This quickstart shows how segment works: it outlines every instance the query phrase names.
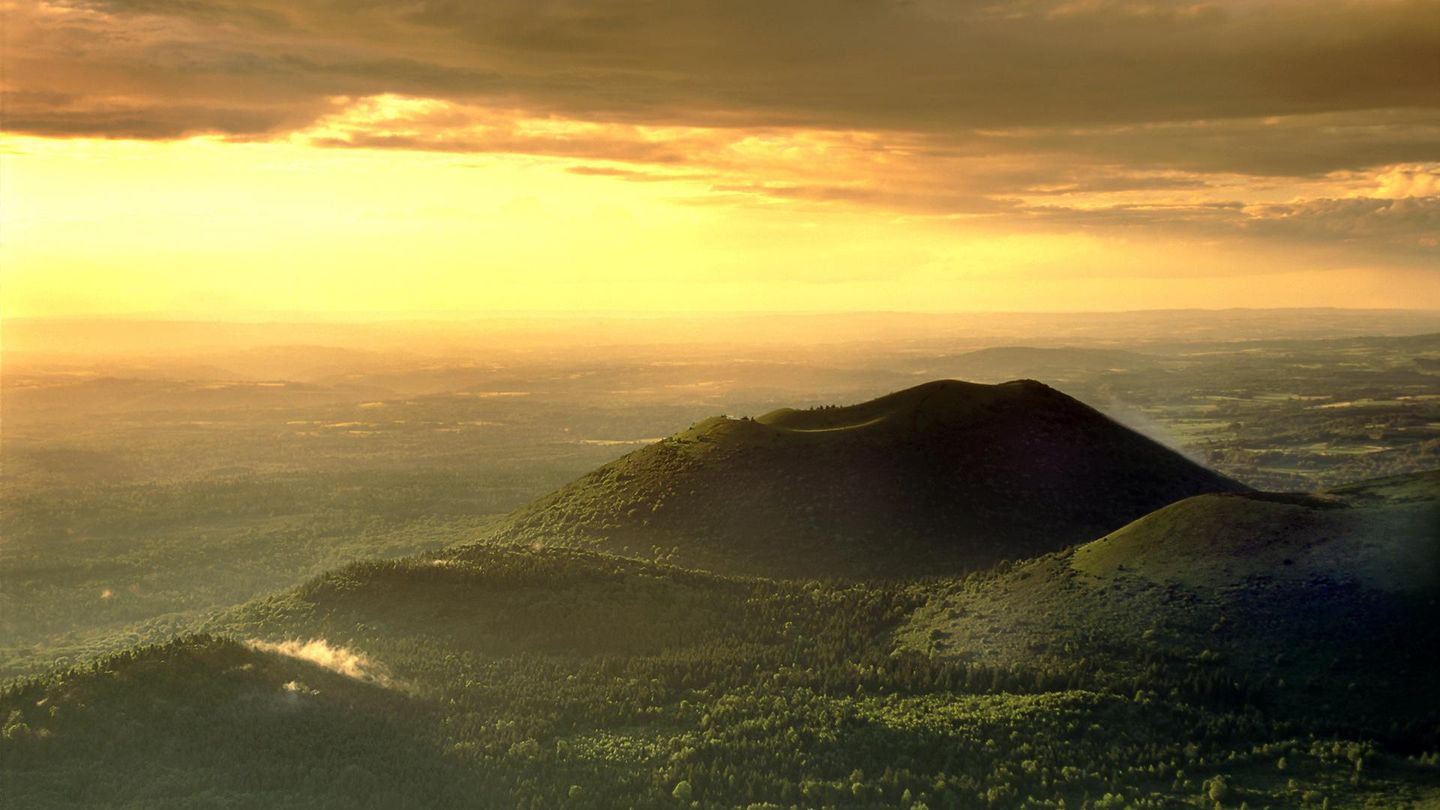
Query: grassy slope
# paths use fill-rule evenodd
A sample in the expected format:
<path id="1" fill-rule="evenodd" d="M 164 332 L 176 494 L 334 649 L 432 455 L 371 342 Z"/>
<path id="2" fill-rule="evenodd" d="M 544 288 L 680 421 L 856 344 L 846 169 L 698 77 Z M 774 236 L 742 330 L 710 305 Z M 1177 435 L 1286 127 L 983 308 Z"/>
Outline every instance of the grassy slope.
<path id="1" fill-rule="evenodd" d="M 493 541 L 590 547 L 628 556 L 659 557 L 710 570 L 791 578 L 909 576 L 958 572 L 1051 550 L 1101 534 L 1174 500 L 1203 492 L 1239 491 L 1244 488 L 1113 422 L 1092 409 L 1039 383 L 1019 382 L 990 386 L 947 381 L 931 383 L 850 407 L 776 411 L 754 420 L 715 418 L 605 466 L 514 514 L 489 537 Z"/>

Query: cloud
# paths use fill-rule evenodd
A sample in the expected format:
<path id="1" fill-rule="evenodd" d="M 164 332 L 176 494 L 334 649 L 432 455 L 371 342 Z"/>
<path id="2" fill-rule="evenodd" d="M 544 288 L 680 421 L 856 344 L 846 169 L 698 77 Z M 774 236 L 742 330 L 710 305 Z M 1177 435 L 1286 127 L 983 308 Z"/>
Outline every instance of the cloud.
<path id="1" fill-rule="evenodd" d="M 1141 169 L 1204 172 L 1228 172 L 1264 177 L 1318 177 L 1337 170 L 1356 170 L 1382 165 L 1440 160 L 1440 112 L 1435 109 L 1373 109 L 1369 110 L 1221 119 L 1202 119 L 1134 125 L 1039 129 L 1026 128 L 986 134 L 970 150 L 989 148 L 1049 155 L 1069 155 L 1078 160 Z"/>
<path id="2" fill-rule="evenodd" d="M 1213 236 L 1311 241 L 1407 254 L 1428 249 L 1440 154 L 1440 0 L 784 0 L 498 0 L 473 4 L 454 0 L 53 0 L 0 2 L 9 29 L 4 121 L 7 131 L 53 137 L 288 139 L 323 147 L 530 155 L 568 161 L 573 175 L 694 186 L 680 201 L 722 205 L 852 206 L 905 217 L 994 218 L 1017 228 L 1117 229 L 1154 228 Z"/>
<path id="3" fill-rule="evenodd" d="M 186 3 L 73 1 L 11 4 L 14 81 L 25 91 L 70 94 L 102 109 L 117 95 L 132 99 L 161 119 L 191 120 L 186 132 L 207 129 L 242 135 L 287 126 L 304 109 L 320 115 L 331 96 L 416 95 L 459 102 L 506 103 L 569 117 L 654 124 L 829 127 L 946 133 L 1019 127 L 1064 127 L 1246 118 L 1385 109 L 1433 109 L 1440 104 L 1440 15 L 1434 2 L 1298 0 L 1284 3 L 942 2 L 935 0 L 683 0 L 659 4 L 642 0 L 497 0 L 488 3 L 302 0 L 195 0 Z M 89 133 L 100 120 L 91 116 L 77 119 Z M 23 129 L 47 118 L 34 114 L 19 121 Z"/>
<path id="4" fill-rule="evenodd" d="M 1373 259 L 1387 255 L 1440 257 L 1440 196 L 1421 198 L 1319 198 L 1281 204 L 1248 205 L 1238 201 L 1169 206 L 1119 205 L 1085 209 L 1056 206 L 1032 206 L 1019 209 L 1016 226 L 1052 230 L 1101 230 L 1117 233 L 1144 233 L 1158 230 L 1203 241 L 1221 240 L 1232 243 L 1256 240 L 1306 246 L 1349 248 Z"/>
<path id="5" fill-rule="evenodd" d="M 1248 218 L 1243 227 L 1261 233 L 1308 241 L 1323 239 L 1359 244 L 1378 244 L 1420 252 L 1440 257 L 1440 196 L 1391 199 L 1368 198 L 1350 199 L 1316 199 L 1293 204 L 1261 206 L 1247 210 Z"/>
<path id="6" fill-rule="evenodd" d="M 566 172 L 574 175 L 588 177 L 611 177 L 639 183 L 674 182 L 708 182 L 714 178 L 706 174 L 690 172 L 665 172 L 608 166 L 578 165 L 566 167 Z"/>
<path id="7" fill-rule="evenodd" d="M 1397 165 L 1377 173 L 1375 180 L 1379 187 L 1374 196 L 1389 199 L 1401 199 L 1409 197 L 1429 197 L 1440 196 L 1440 165 Z"/>

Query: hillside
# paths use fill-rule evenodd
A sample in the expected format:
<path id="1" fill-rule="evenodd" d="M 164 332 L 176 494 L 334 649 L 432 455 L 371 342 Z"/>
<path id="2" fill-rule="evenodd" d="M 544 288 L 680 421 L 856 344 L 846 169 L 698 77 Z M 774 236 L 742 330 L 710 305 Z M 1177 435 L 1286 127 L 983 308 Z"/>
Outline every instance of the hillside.
<path id="1" fill-rule="evenodd" d="M 245 807 L 262 808 L 456 806 L 475 799 L 476 781 L 444 757 L 427 722 L 428 706 L 398 690 L 294 655 L 277 654 L 234 639 L 194 636 L 162 645 L 129 650 L 54 677 L 13 683 L 0 692 L 0 708 L 7 718 L 0 742 L 0 806 L 40 808 L 161 807 Z"/>
<path id="2" fill-rule="evenodd" d="M 515 513 L 482 539 L 490 542 L 594 548 L 625 556 L 656 557 L 714 571 L 792 578 L 906 576 L 953 573 L 1053 550 L 1103 534 L 1165 504 L 1200 493 L 1244 491 L 1241 486 L 1116 423 L 1069 396 L 1032 380 L 989 385 L 939 380 L 849 407 L 773 411 L 755 419 L 716 417 L 606 465 Z"/>
<path id="3" fill-rule="evenodd" d="M 656 564 L 573 550 L 488 547 L 470 550 L 463 559 L 450 555 L 353 564 L 313 579 L 296 589 L 253 602 L 214 619 L 205 629 L 279 640 L 295 636 L 325 638 L 345 645 L 384 646 L 403 638 L 410 644 L 421 638 L 448 652 L 463 651 L 491 657 L 534 653 L 572 657 L 651 655 L 703 644 L 764 642 L 776 638 L 787 618 L 760 608 L 766 599 L 778 599 L 783 589 L 768 581 L 733 579 Z"/>
<path id="4" fill-rule="evenodd" d="M 1406 806 L 1440 794 L 1440 771 L 1351 737 L 1316 736 L 1306 715 L 1268 719 L 1253 705 L 1158 667 L 1103 682 L 1078 658 L 1057 666 L 993 666 L 892 648 L 892 630 L 923 601 L 924 588 L 900 584 L 833 586 L 732 578 L 579 551 L 473 548 L 465 559 L 443 556 L 353 565 L 215 618 L 205 633 L 0 688 L 0 784 L 15 807 L 87 808 L 702 807 L 1175 807 L 1212 794 L 1256 806 Z"/>
<path id="5" fill-rule="evenodd" d="M 1379 736 L 1400 745 L 1433 746 L 1440 736 L 1440 699 L 1432 688 L 1440 657 L 1440 471 L 1367 482 L 1310 495 L 1252 493 L 1197 496 L 1163 508 L 1093 542 L 966 582 L 931 600 L 900 634 L 905 646 L 987 665 L 1084 659 L 1099 672 L 1121 673 L 1156 664 L 1192 672 L 1197 679 L 1244 680 L 1257 691 L 1256 699 L 1290 713 Z"/>

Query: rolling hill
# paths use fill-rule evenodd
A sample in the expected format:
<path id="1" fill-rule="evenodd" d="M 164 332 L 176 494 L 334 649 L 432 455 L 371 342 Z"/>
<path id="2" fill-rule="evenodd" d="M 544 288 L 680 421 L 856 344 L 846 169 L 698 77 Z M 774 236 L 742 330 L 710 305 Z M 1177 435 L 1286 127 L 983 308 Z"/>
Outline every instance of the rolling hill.
<path id="1" fill-rule="evenodd" d="M 862 578 L 954 573 L 1053 550 L 1098 536 L 1166 504 L 1198 493 L 1243 492 L 1245 488 L 1116 423 L 1081 402 L 1040 383 L 1026 380 L 995 385 L 934 381 L 854 406 L 775 411 L 753 419 L 716 417 L 610 463 L 511 515 L 481 541 L 594 548 L 625 556 L 654 557 L 719 572 L 794 578 Z"/>
<path id="2" fill-rule="evenodd" d="M 1440 742 L 1440 699 L 1431 687 L 1440 665 L 1440 471 L 1370 481 L 1310 495 L 1252 493 L 1199 495 L 1166 507 L 1090 543 L 971 580 L 930 601 L 900 634 L 906 645 L 946 657 L 995 665 L 1085 660 L 1100 672 L 1127 673 L 1153 665 L 1192 673 L 1195 678 L 1247 683 L 1260 701 L 1281 711 L 1420 748 Z"/>

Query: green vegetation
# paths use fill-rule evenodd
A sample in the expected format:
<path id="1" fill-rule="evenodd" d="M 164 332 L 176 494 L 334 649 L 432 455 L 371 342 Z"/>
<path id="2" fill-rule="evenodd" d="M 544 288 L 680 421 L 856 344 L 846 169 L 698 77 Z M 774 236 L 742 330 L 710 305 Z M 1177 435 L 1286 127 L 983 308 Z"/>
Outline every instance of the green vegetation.
<path id="1" fill-rule="evenodd" d="M 702 807 L 1163 807 L 1195 805 L 1394 806 L 1440 791 L 1440 768 L 1324 726 L 1321 718 L 1275 713 L 1246 686 L 1152 663 L 1128 673 L 1099 674 L 1081 659 L 996 666 L 893 648 L 891 634 L 925 598 L 924 587 L 793 583 L 729 578 L 584 552 L 488 548 L 453 556 L 354 565 L 212 620 L 209 634 L 129 652 L 53 676 L 11 684 L 0 698 L 8 723 L 0 745 L 8 798 L 22 806 L 270 807 L 353 806 L 671 807 L 692 802 Z M 325 640 L 324 644 L 282 646 L 292 638 Z"/>

